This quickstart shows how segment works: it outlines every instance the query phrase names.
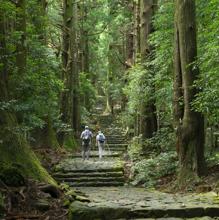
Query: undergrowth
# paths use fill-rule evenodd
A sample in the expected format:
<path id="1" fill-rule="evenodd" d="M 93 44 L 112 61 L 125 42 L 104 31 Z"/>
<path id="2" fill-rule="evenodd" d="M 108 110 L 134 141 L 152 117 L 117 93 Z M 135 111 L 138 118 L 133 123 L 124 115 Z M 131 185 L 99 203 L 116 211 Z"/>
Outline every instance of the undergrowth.
<path id="1" fill-rule="evenodd" d="M 134 185 L 138 185 L 140 184 L 146 187 L 154 187 L 159 179 L 164 176 L 175 173 L 177 168 L 177 157 L 176 152 L 172 151 L 161 153 L 159 155 L 154 157 L 143 159 L 137 162 L 135 162 L 132 168 L 134 179 L 132 183 Z"/>
<path id="2" fill-rule="evenodd" d="M 156 135 L 152 138 L 143 140 L 141 135 L 133 138 L 130 142 L 128 149 L 128 153 L 132 162 L 132 171 L 131 169 L 132 183 L 134 185 L 142 185 L 146 187 L 155 187 L 157 183 L 160 178 L 175 173 L 178 165 L 178 161 L 176 152 L 174 148 L 174 136 L 173 132 L 170 128 L 166 127 L 158 131 Z"/>

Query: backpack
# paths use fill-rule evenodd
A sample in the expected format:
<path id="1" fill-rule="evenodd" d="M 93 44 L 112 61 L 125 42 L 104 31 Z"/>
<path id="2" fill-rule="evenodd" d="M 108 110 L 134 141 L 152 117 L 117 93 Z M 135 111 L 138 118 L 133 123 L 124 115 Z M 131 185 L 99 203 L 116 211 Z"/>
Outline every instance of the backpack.
<path id="1" fill-rule="evenodd" d="M 84 144 L 88 145 L 90 142 L 90 135 L 89 131 L 86 131 L 83 137 L 83 140 Z"/>
<path id="2" fill-rule="evenodd" d="M 98 140 L 100 143 L 104 143 L 105 142 L 105 138 L 104 138 L 103 134 L 99 134 L 99 136 Z"/>

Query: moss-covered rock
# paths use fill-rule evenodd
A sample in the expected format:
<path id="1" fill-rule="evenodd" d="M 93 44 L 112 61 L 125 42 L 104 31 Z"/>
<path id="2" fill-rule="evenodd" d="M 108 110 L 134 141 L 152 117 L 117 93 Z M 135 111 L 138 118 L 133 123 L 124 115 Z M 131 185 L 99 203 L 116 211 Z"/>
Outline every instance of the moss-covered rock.
<path id="1" fill-rule="evenodd" d="M 22 171 L 21 175 L 25 177 L 30 177 L 42 181 L 54 184 L 57 184 L 54 180 L 42 166 L 40 162 L 26 141 L 16 130 L 17 122 L 15 117 L 13 114 L 1 111 L 0 120 L 0 135 L 1 139 L 0 144 L 0 170 L 2 170 L 6 167 L 7 168 L 13 168 L 15 163 L 18 166 L 22 167 Z"/>
<path id="2" fill-rule="evenodd" d="M 88 203 L 84 203 L 76 201 L 71 204 L 69 211 L 69 220 L 94 220 L 103 219 L 107 220 L 123 218 L 128 216 L 128 209 L 124 207 L 115 207 L 108 205 L 110 206 L 90 206 L 86 204 Z"/>

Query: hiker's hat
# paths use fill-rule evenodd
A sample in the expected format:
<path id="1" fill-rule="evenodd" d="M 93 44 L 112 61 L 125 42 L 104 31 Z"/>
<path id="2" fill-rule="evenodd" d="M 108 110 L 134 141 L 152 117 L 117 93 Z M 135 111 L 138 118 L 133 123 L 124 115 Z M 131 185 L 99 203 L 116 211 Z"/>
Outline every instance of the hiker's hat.
<path id="1" fill-rule="evenodd" d="M 90 127 L 86 126 L 85 125 L 85 129 L 88 129 Z"/>

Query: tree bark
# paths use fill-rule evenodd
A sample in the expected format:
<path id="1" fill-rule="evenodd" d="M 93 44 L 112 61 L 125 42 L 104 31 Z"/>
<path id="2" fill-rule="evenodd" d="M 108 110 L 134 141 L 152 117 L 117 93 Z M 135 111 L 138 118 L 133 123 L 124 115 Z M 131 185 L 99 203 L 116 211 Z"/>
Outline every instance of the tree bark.
<path id="1" fill-rule="evenodd" d="M 182 185 L 190 177 L 193 179 L 196 175 L 201 176 L 205 170 L 204 149 L 204 119 L 202 114 L 193 110 L 192 107 L 192 103 L 199 91 L 194 85 L 194 81 L 199 77 L 199 68 L 194 63 L 197 57 L 196 27 L 195 0 L 176 0 L 175 17 L 175 46 L 174 69 L 175 78 L 174 83 L 174 110 L 176 130 L 177 144 L 179 151 L 179 160 L 180 164 L 179 181 Z"/>
<path id="2" fill-rule="evenodd" d="M 78 46 L 77 35 L 77 31 L 78 25 L 77 27 L 78 19 L 78 11 L 77 0 L 74 0 L 73 3 L 73 11 L 72 20 L 71 39 L 71 53 L 73 57 L 72 58 L 72 62 L 71 66 L 72 70 L 72 96 L 72 126 L 74 133 L 77 136 L 79 134 L 80 128 L 80 106 L 79 87 L 79 78 L 78 59 Z"/>
<path id="3" fill-rule="evenodd" d="M 156 0 L 140 0 L 140 49 L 141 59 L 143 63 L 149 60 L 149 61 L 153 59 L 152 57 L 152 53 L 153 49 L 150 46 L 148 42 L 149 35 L 153 32 L 153 27 L 152 22 L 153 16 L 155 13 L 156 6 L 157 2 Z M 142 103 L 141 109 L 140 130 L 141 135 L 142 133 L 143 138 L 151 138 L 153 135 L 157 130 L 157 121 L 156 110 L 155 99 L 150 98 L 152 99 L 144 101 Z M 150 85 L 154 88 L 151 90 L 155 90 L 154 85 Z"/>
<path id="4" fill-rule="evenodd" d="M 77 4 L 76 0 L 63 0 L 63 28 L 62 51 L 62 64 L 63 68 L 62 73 L 62 77 L 64 84 L 65 89 L 62 93 L 61 100 L 61 108 L 62 118 L 61 118 L 64 123 L 69 125 L 72 129 L 75 135 L 76 135 L 79 130 L 80 119 L 79 108 L 79 87 L 78 64 L 78 57 L 77 34 Z M 61 144 L 64 144 L 65 134 L 64 132 L 59 135 L 59 140 Z"/>

